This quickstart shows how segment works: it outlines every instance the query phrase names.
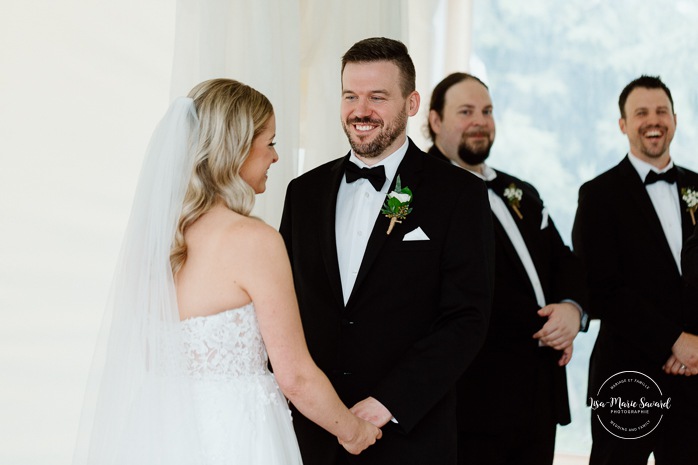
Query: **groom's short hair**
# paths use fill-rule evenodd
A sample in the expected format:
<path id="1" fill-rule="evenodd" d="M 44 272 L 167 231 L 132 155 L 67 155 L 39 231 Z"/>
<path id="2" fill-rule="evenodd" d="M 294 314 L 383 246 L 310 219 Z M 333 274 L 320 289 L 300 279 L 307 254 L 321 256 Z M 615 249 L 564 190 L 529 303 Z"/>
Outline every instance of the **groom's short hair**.
<path id="1" fill-rule="evenodd" d="M 356 43 L 346 52 L 342 58 L 342 65 L 341 69 L 342 75 L 347 63 L 362 63 L 380 61 L 389 61 L 393 63 L 398 67 L 401 77 L 401 81 L 400 85 L 403 97 L 406 97 L 412 92 L 416 90 L 416 73 L 414 65 L 407 48 L 402 42 L 392 39 L 381 37 L 375 37 L 362 40 Z"/>

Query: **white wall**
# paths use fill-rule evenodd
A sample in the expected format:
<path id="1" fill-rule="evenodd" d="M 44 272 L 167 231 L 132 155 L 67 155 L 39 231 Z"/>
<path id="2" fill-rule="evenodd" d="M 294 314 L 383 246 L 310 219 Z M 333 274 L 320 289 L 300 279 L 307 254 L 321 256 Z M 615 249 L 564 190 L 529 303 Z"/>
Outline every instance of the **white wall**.
<path id="1" fill-rule="evenodd" d="M 0 243 L 0 463 L 16 465 L 60 465 L 70 463 L 89 363 L 109 284 L 144 151 L 150 134 L 168 104 L 174 28 L 174 0 L 122 0 L 118 2 L 79 0 L 2 0 L 0 19 Z"/>

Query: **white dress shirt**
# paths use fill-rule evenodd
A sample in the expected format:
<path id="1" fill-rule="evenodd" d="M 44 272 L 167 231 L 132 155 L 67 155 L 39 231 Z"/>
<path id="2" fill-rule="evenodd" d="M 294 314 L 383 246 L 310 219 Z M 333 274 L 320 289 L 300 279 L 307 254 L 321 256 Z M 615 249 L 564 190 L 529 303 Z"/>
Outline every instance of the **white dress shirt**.
<path id="1" fill-rule="evenodd" d="M 367 167 L 372 168 L 383 164 L 385 170 L 386 180 L 380 191 L 376 191 L 372 184 L 366 179 L 361 178 L 352 183 L 347 183 L 345 175 L 341 181 L 337 196 L 335 229 L 337 253 L 344 300 L 345 306 L 348 301 L 354 286 L 372 230 L 385 200 L 389 188 L 400 164 L 406 153 L 409 144 L 406 137 L 405 143 L 396 151 L 378 163 L 370 167 L 360 160 L 352 150 L 349 161 L 360 167 Z"/>
<path id="2" fill-rule="evenodd" d="M 659 219 L 668 244 L 670 248 L 679 271 L 681 274 L 681 266 L 680 259 L 683 240 L 682 232 L 681 213 L 681 207 L 678 192 L 678 187 L 676 183 L 671 184 L 663 181 L 658 181 L 645 187 Z M 659 174 L 667 171 L 674 166 L 673 161 L 670 161 L 666 167 L 660 171 L 650 164 L 640 159 L 630 152 L 628 158 L 643 182 L 650 170 Z"/>

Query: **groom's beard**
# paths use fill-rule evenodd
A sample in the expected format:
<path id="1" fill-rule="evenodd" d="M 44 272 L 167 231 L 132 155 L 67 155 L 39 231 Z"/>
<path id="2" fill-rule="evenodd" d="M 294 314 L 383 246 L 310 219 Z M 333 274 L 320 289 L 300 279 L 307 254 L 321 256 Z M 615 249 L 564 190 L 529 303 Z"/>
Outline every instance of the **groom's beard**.
<path id="1" fill-rule="evenodd" d="M 393 120 L 386 123 L 382 120 L 368 117 L 362 118 L 355 118 L 343 122 L 343 128 L 351 147 L 356 155 L 366 158 L 375 158 L 381 155 L 406 129 L 408 117 L 407 111 L 403 109 Z M 368 123 L 375 124 L 380 127 L 380 131 L 374 135 L 372 141 L 365 138 L 358 137 L 354 139 L 348 126 L 359 123 Z"/>
<path id="2" fill-rule="evenodd" d="M 475 166 L 484 162 L 489 156 L 493 141 L 489 139 L 485 142 L 473 144 L 468 141 L 465 135 L 458 148 L 458 155 L 461 160 L 468 165 Z"/>

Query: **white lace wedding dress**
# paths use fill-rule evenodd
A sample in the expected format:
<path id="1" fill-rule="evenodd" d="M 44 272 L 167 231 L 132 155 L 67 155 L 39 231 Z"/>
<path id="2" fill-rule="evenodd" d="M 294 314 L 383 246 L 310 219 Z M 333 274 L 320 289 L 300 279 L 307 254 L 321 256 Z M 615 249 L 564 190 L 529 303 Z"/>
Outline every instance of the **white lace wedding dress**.
<path id="1" fill-rule="evenodd" d="M 181 322 L 181 327 L 188 373 L 192 380 L 197 425 L 206 465 L 290 465 L 302 463 L 287 403 L 267 365 L 268 357 L 259 329 L 253 303 L 243 307 L 222 312 L 211 316 L 190 318 Z"/>

